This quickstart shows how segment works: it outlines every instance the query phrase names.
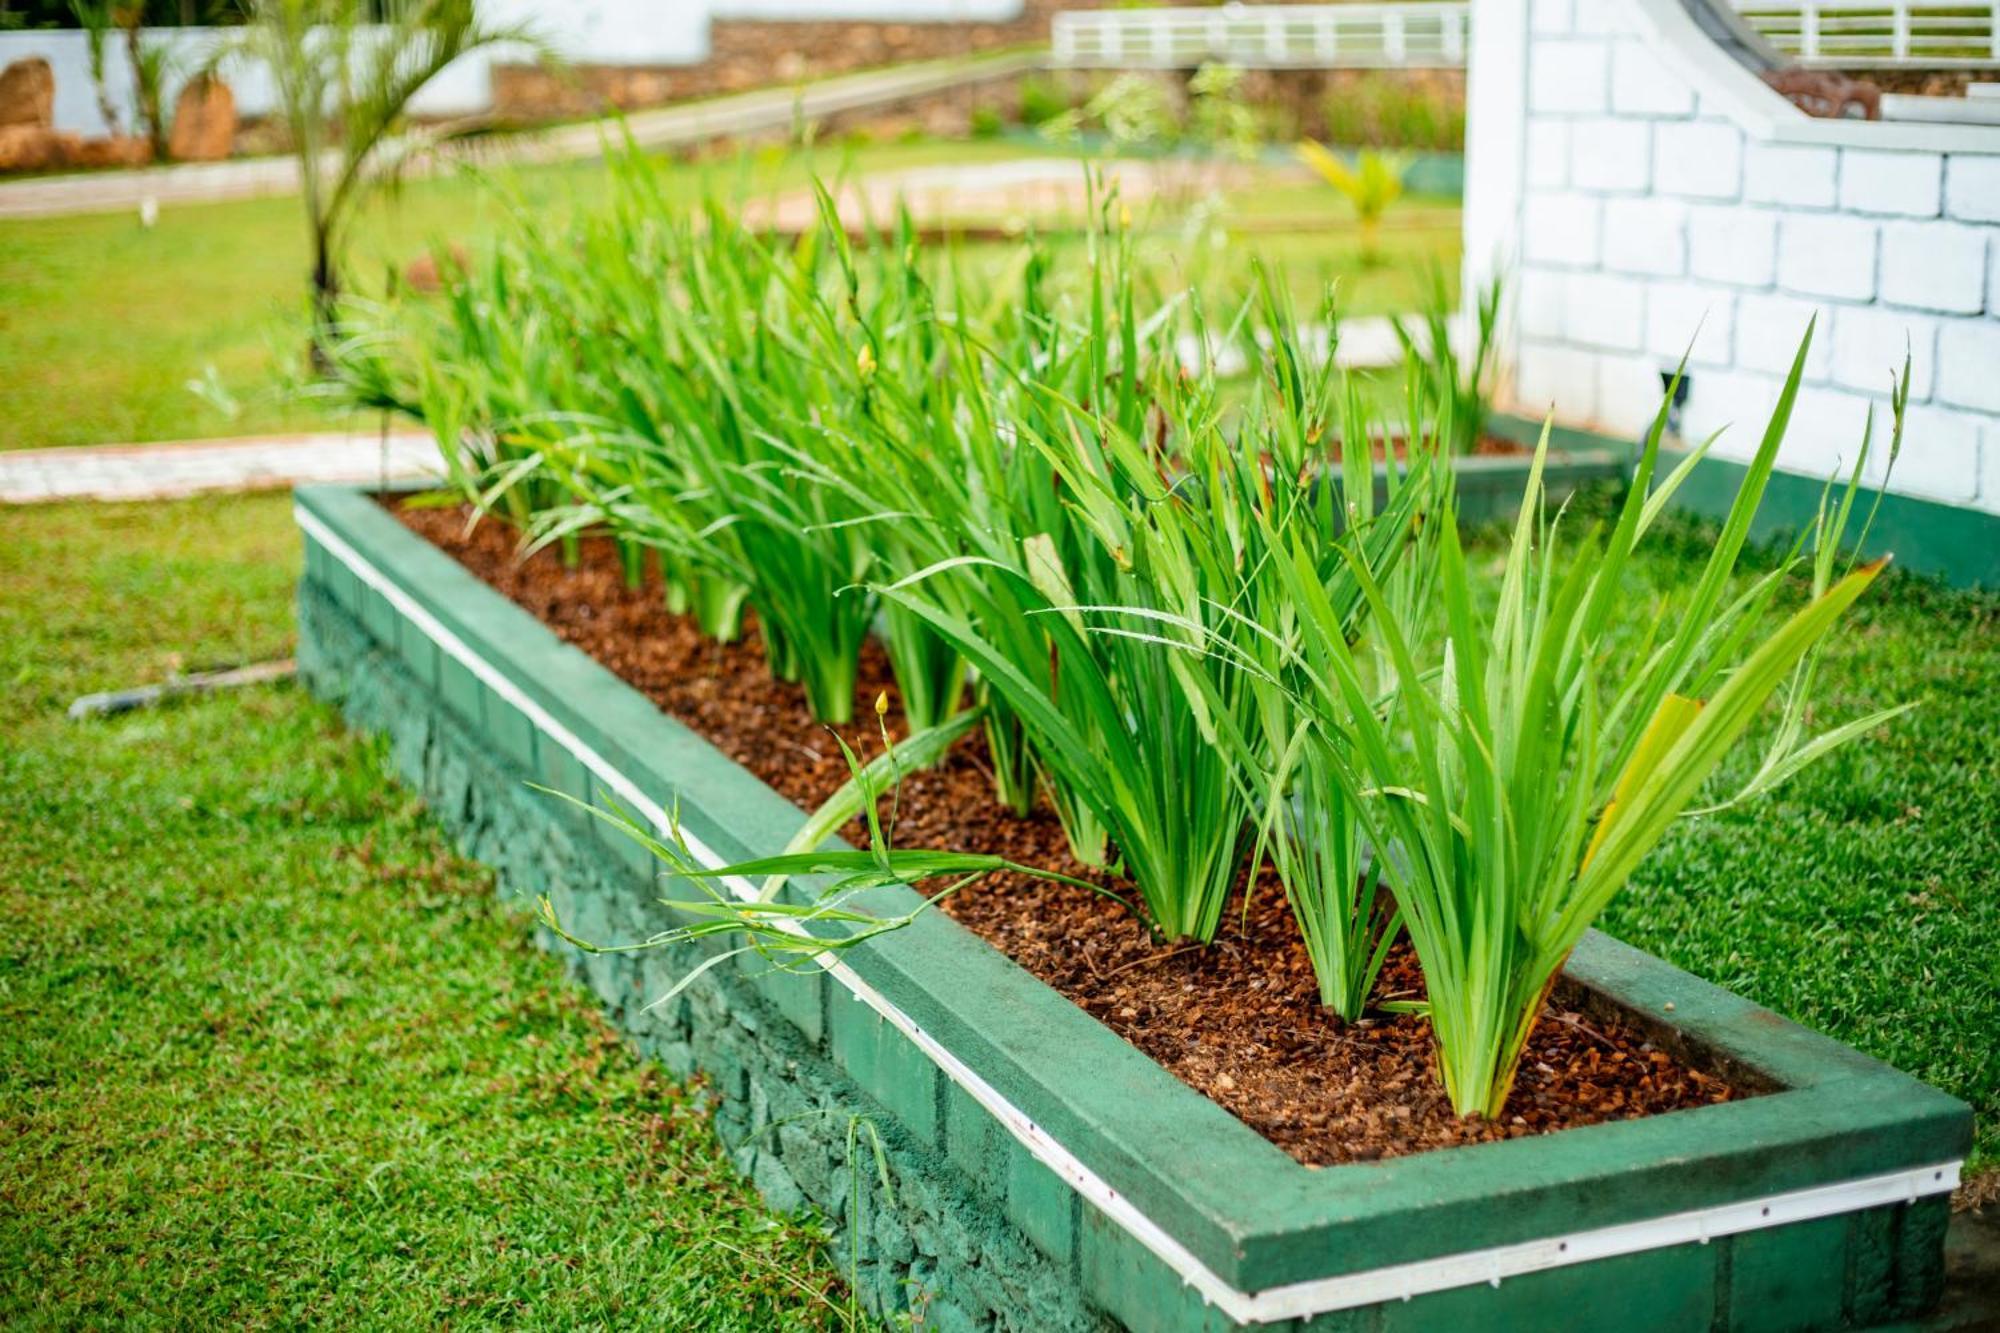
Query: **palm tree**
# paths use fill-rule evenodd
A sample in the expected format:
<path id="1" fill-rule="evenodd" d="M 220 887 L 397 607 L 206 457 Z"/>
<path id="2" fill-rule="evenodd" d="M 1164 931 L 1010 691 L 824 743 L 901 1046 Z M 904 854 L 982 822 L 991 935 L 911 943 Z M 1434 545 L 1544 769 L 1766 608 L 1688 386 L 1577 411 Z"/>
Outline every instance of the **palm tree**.
<path id="1" fill-rule="evenodd" d="M 370 191 L 396 176 L 411 157 L 410 144 L 397 142 L 413 98 L 436 76 L 466 53 L 500 44 L 520 44 L 549 59 L 549 47 L 526 26 L 481 23 L 470 0 L 246 0 L 246 24 L 237 38 L 218 51 L 212 64 L 243 61 L 265 66 L 276 88 L 278 112 L 288 129 L 300 165 L 301 191 L 311 238 L 315 357 L 333 318 L 341 287 L 340 260 L 347 224 Z"/>
<path id="2" fill-rule="evenodd" d="M 110 94 L 106 78 L 106 64 L 109 36 L 113 24 L 108 0 L 70 0 L 71 11 L 86 33 L 89 68 L 99 112 L 106 126 L 106 133 L 114 138 L 122 135 L 122 120 Z"/>
<path id="3" fill-rule="evenodd" d="M 162 112 L 162 91 L 170 72 L 171 56 L 166 46 L 146 43 L 143 38 L 145 4 L 141 0 L 119 3 L 114 1 L 107 8 L 108 17 L 123 33 L 128 65 L 132 75 L 135 116 L 138 127 L 144 130 L 156 160 L 164 160 L 167 155 L 167 134 Z M 94 65 L 101 57 L 94 49 L 92 55 Z"/>

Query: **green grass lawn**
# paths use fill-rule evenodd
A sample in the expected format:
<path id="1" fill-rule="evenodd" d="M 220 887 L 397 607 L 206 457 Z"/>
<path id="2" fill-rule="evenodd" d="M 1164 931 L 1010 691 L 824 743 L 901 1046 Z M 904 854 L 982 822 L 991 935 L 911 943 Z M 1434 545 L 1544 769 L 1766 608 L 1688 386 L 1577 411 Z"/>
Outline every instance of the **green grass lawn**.
<path id="1" fill-rule="evenodd" d="M 771 1216 L 731 1170 L 691 1092 L 631 1055 L 557 961 L 533 949 L 526 917 L 495 902 L 488 873 L 457 858 L 372 747 L 347 736 L 335 714 L 293 688 L 268 688 L 80 726 L 61 717 L 72 696 L 210 663 L 289 653 L 297 548 L 286 496 L 125 507 L 0 508 L 0 924 L 0 1325 L 12 1329 L 99 1327 L 616 1327 L 755 1330 L 829 1325 L 840 1297 L 812 1227 Z"/>
<path id="2" fill-rule="evenodd" d="M 1706 978 L 1925 1079 L 1973 1104 L 1978 1117 L 1974 1169 L 2000 1168 L 2000 745 L 2000 600 L 1890 573 L 1856 604 L 1827 654 L 1812 716 L 1822 728 L 1901 700 L 1920 700 L 1918 708 L 1810 768 L 1760 801 L 1719 815 L 1682 822 L 1608 911 L 1600 927 Z M 1708 530 L 1675 523 L 1647 541 L 1655 548 L 1641 568 L 1654 592 L 1693 580 L 1711 548 Z M 1748 776 L 1754 756 L 1737 755 L 1724 775 Z"/>
<path id="3" fill-rule="evenodd" d="M 285 197 L 166 208 L 150 231 L 129 213 L 0 223 L 0 449 L 223 436 L 338 427 L 341 422 L 290 392 L 303 369 L 307 254 L 300 203 Z M 1146 215 L 1142 254 L 1161 284 L 1240 292 L 1252 254 L 1283 269 L 1303 298 L 1338 280 L 1346 314 L 1408 309 L 1422 300 L 1430 267 L 1454 272 L 1459 240 L 1455 202 L 1411 199 L 1390 214 L 1378 262 L 1363 262 L 1344 204 L 1331 192 L 1286 180 L 1228 201 L 1220 220 L 1264 218 L 1279 207 L 1291 227 L 1192 246 L 1175 218 Z M 367 290 L 440 241 L 478 249 L 508 217 L 500 195 L 472 177 L 417 180 L 371 206 L 355 226 L 350 278 Z M 706 179 L 753 190 L 800 185 L 810 170 L 865 172 L 1060 153 L 1053 147 L 989 141 L 822 146 L 812 155 L 763 151 L 746 160 L 675 168 L 693 191 Z M 606 173 L 595 163 L 577 163 L 507 172 L 501 178 L 539 226 L 556 225 L 567 211 L 601 196 Z M 187 387 L 212 372 L 236 410 L 226 411 Z M 997 263 L 1001 246 L 969 246 Z"/>

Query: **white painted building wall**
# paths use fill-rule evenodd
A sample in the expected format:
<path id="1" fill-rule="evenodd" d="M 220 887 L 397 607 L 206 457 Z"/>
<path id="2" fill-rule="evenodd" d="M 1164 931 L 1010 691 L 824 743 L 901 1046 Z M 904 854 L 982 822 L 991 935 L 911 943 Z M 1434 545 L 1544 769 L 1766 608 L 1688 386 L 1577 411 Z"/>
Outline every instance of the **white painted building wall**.
<path id="1" fill-rule="evenodd" d="M 17 59 L 38 56 L 51 62 L 55 85 L 54 121 L 57 129 L 93 137 L 107 133 L 90 75 L 88 37 L 78 29 L 0 32 L 0 68 Z M 451 66 L 428 84 L 412 105 L 417 114 L 429 117 L 465 116 L 483 111 L 492 104 L 491 64 L 505 52 L 498 48 L 473 54 Z M 168 112 L 185 81 L 210 62 L 219 44 L 229 37 L 228 29 L 193 27 L 149 30 L 144 39 L 171 49 L 165 101 Z M 220 74 L 229 85 L 241 115 L 254 118 L 274 110 L 275 92 L 268 74 L 259 66 L 224 64 Z M 138 133 L 134 110 L 133 82 L 122 36 L 114 33 L 106 45 L 106 88 L 125 133 Z"/>
<path id="2" fill-rule="evenodd" d="M 710 23 L 717 19 L 973 22 L 1007 21 L 1021 16 L 1023 0 L 565 0 L 557 5 L 538 0 L 481 0 L 482 12 L 493 21 L 531 23 L 564 57 L 580 63 L 653 65 L 696 64 L 708 57 Z M 106 132 L 89 72 L 88 39 L 79 29 L 0 31 L 0 66 L 37 55 L 52 63 L 56 88 L 55 122 L 58 129 L 96 137 Z M 492 106 L 491 65 L 514 56 L 503 48 L 469 54 L 427 87 L 415 105 L 419 115 L 442 117 L 476 114 Z M 168 107 L 186 75 L 201 67 L 227 31 L 207 28 L 149 29 L 145 40 L 170 46 L 179 75 L 169 82 Z M 128 132 L 133 128 L 131 78 L 121 35 L 113 33 L 107 52 L 107 88 Z M 261 116 L 273 110 L 270 82 L 257 70 L 224 70 L 243 116 Z"/>
<path id="3" fill-rule="evenodd" d="M 1853 459 L 1871 405 L 1885 430 L 1890 372 L 1913 356 L 1911 407 L 1893 490 L 2000 514 L 2000 128 L 1813 120 L 1789 105 L 1700 34 L 1676 0 L 1478 0 L 1470 65 L 1466 233 L 1468 278 L 1504 267 L 1514 274 L 1507 338 L 1509 406 L 1628 437 L 1643 431 L 1661 400 L 1661 374 L 1692 348 L 1683 435 L 1694 440 L 1733 422 L 1717 453 L 1742 460 L 1752 453 L 1809 320 L 1819 319 L 1781 468 L 1820 476 Z"/>

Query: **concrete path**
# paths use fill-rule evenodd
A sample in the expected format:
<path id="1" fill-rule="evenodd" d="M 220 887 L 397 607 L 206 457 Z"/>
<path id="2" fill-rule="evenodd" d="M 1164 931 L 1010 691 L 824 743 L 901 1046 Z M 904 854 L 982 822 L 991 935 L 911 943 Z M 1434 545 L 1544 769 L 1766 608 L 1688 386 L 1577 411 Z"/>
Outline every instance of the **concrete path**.
<path id="1" fill-rule="evenodd" d="M 438 475 L 443 467 L 434 440 L 424 433 L 392 433 L 386 438 L 357 432 L 131 445 L 69 447 L 0 453 L 0 503 L 12 504 L 79 499 L 128 501 L 183 497 L 206 492 L 269 489 L 318 482 L 368 482 Z"/>
<path id="2" fill-rule="evenodd" d="M 890 104 L 913 97 L 1013 76 L 1041 66 L 1046 54 L 1037 49 L 901 65 L 827 79 L 796 87 L 776 87 L 634 113 L 623 122 L 633 141 L 649 151 L 679 147 L 722 137 L 762 133 L 845 111 Z M 299 185 L 298 163 L 289 156 L 37 178 L 0 184 L 0 219 L 138 210 L 150 198 L 162 207 L 296 192 Z M 535 163 L 595 157 L 622 140 L 617 121 L 601 119 L 529 134 L 450 142 L 425 153 L 408 168 L 413 176 L 446 169 L 460 162 Z"/>
<path id="3" fill-rule="evenodd" d="M 870 172 L 863 179 L 829 183 L 840 218 L 851 229 L 890 226 L 899 206 L 907 206 L 917 225 L 982 224 L 999 227 L 1030 222 L 1081 224 L 1088 216 L 1093 174 L 1099 179 L 1098 196 L 1115 184 L 1119 201 L 1143 219 L 1143 207 L 1161 197 L 1189 202 L 1217 191 L 1244 190 L 1289 176 L 1307 179 L 1304 168 L 1248 166 L 1227 161 L 1147 160 L 1118 159 L 1084 166 L 1075 156 L 1043 156 L 993 162 L 949 163 Z M 819 222 L 819 201 L 809 188 L 746 201 L 741 213 L 747 225 L 796 232 Z"/>

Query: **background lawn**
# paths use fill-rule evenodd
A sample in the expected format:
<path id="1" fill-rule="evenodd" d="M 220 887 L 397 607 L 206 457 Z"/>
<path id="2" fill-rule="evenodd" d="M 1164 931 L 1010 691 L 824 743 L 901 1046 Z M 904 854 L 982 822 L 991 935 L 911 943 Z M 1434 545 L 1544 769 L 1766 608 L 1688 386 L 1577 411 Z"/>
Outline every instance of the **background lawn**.
<path id="1" fill-rule="evenodd" d="M 372 747 L 348 737 L 332 712 L 292 688 L 270 688 L 79 726 L 61 716 L 75 694 L 161 676 L 168 668 L 289 653 L 297 543 L 284 495 L 148 506 L 0 508 L 0 930 L 0 1327 L 491 1326 L 758 1330 L 835 1324 L 840 1293 L 812 1227 L 772 1217 L 733 1173 L 689 1091 L 631 1055 L 556 961 L 532 948 L 526 917 L 495 902 L 488 873 L 457 858 Z"/>
<path id="2" fill-rule="evenodd" d="M 302 206 L 292 197 L 166 208 L 149 231 L 130 213 L 0 222 L 0 422 L 0 449 L 191 438 L 335 428 L 343 422 L 288 392 L 303 369 L 307 259 Z M 1141 209 L 1142 255 L 1161 281 L 1241 293 L 1253 256 L 1280 268 L 1309 303 L 1329 280 L 1340 282 L 1345 314 L 1408 310 L 1422 303 L 1433 267 L 1455 280 L 1459 239 L 1457 201 L 1409 198 L 1389 213 L 1378 261 L 1363 262 L 1346 206 L 1332 190 L 1300 180 L 1296 170 L 1272 168 L 1268 188 L 1243 189 L 1224 199 L 1215 220 L 1224 231 L 1190 232 L 1184 211 L 1166 207 Z M 372 205 L 355 226 L 350 278 L 366 291 L 437 243 L 457 242 L 476 252 L 505 223 L 508 205 L 476 177 L 456 175 L 415 181 Z M 798 188 L 812 171 L 865 173 L 1062 154 L 1050 144 L 934 141 L 858 146 L 824 145 L 811 155 L 774 149 L 738 159 L 672 168 L 692 192 L 708 181 L 753 192 Z M 606 171 L 594 162 L 501 172 L 497 178 L 542 227 L 602 195 Z M 224 411 L 186 387 L 211 371 L 237 410 Z M 1007 246 L 969 243 L 968 262 L 1000 264 Z M 1234 236 L 1226 228 L 1239 217 L 1259 230 Z"/>
<path id="3" fill-rule="evenodd" d="M 2000 744 L 2000 600 L 1891 573 L 1863 595 L 1831 643 L 1816 693 L 1813 720 L 1821 729 L 1895 702 L 1917 699 L 1920 707 L 1811 767 L 1760 801 L 1711 817 L 1683 821 L 1612 905 L 1599 927 L 1708 979 L 1897 1066 L 1972 1103 L 1978 1117 L 1972 1170 L 1987 1173 L 1987 1195 L 2000 1180 L 2000 1007 Z M 1691 585 L 1711 549 L 1711 531 L 1678 522 L 1647 538 L 1654 552 L 1640 567 L 1653 596 Z M 1723 776 L 1748 777 L 1759 755 L 1734 757 Z"/>

